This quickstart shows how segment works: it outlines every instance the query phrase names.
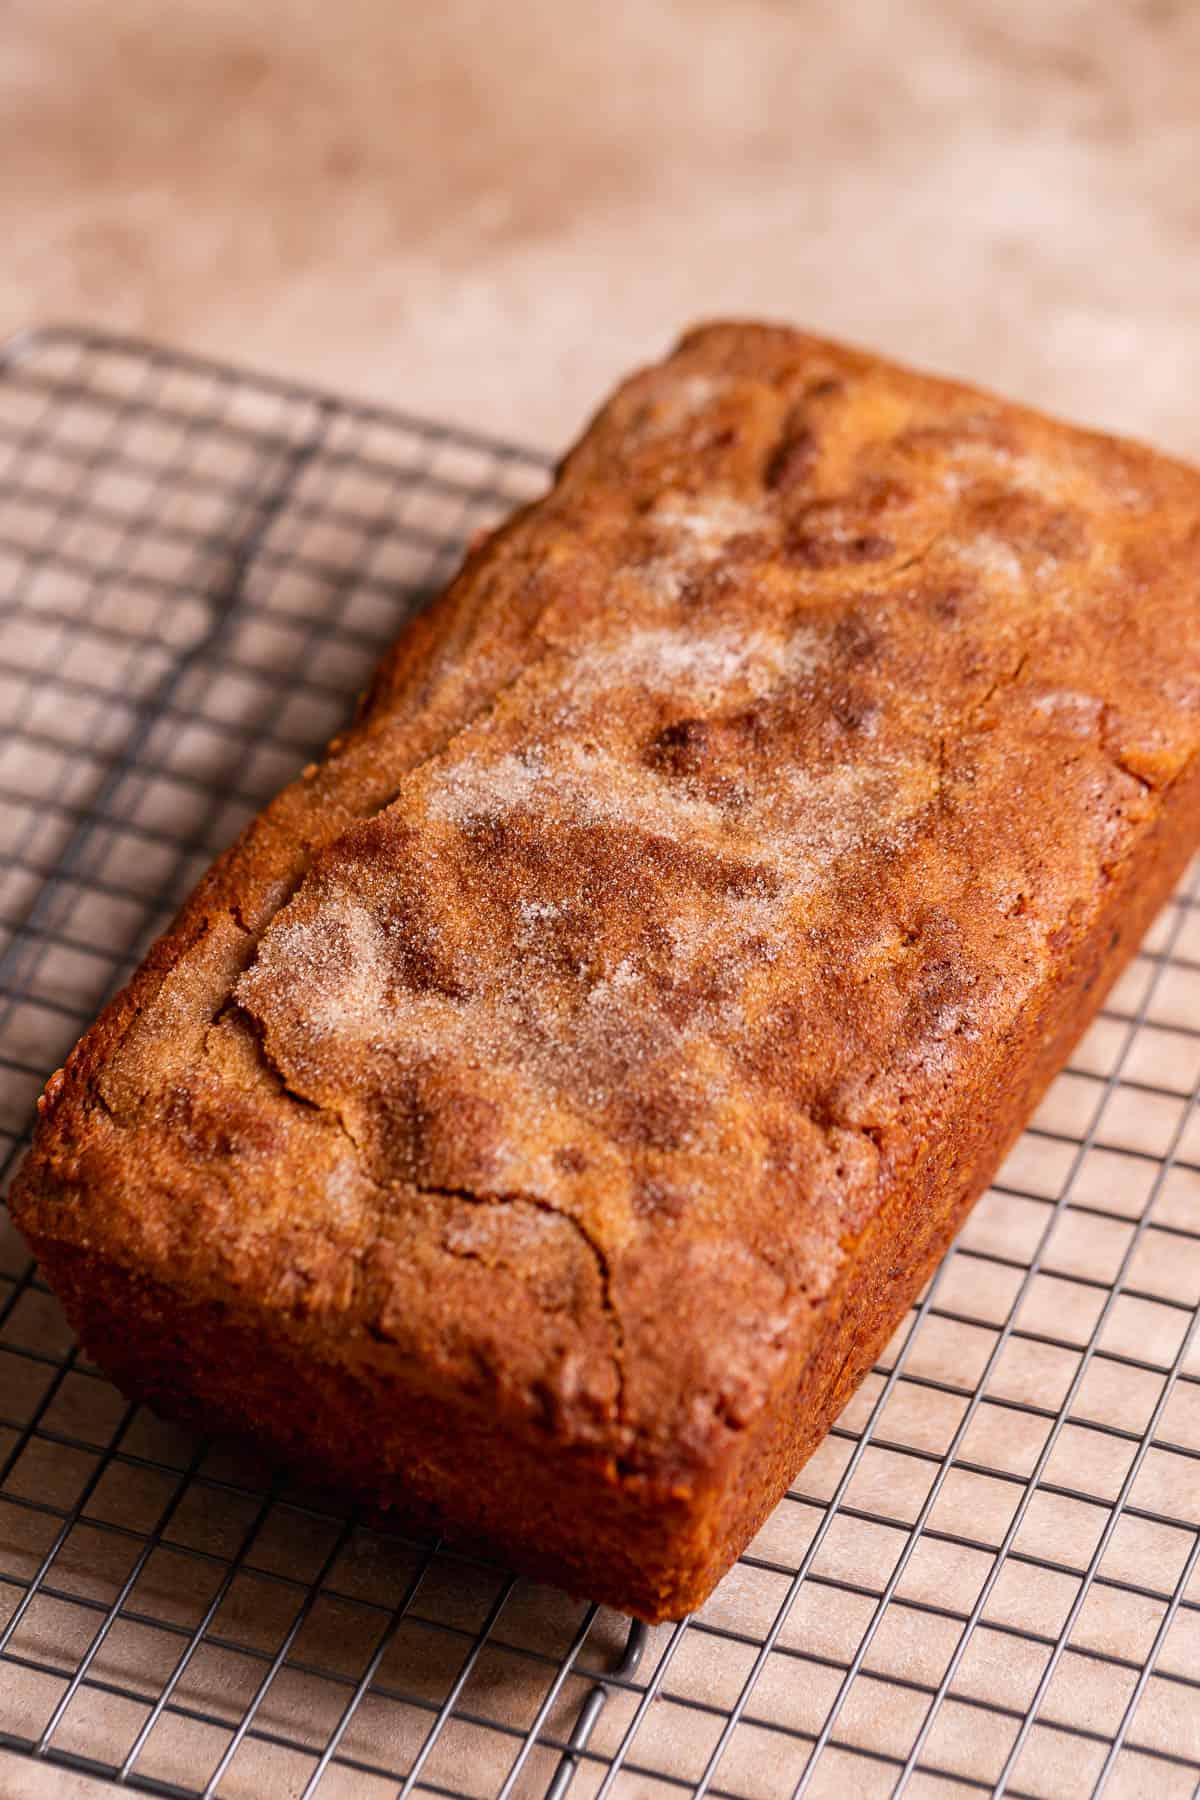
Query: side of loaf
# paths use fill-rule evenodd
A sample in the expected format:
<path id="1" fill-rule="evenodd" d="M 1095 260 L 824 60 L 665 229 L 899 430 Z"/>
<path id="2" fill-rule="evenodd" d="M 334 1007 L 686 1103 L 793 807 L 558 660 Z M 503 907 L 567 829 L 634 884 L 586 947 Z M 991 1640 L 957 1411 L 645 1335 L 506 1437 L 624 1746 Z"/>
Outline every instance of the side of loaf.
<path id="1" fill-rule="evenodd" d="M 619 388 L 563 464 L 551 492 L 488 539 L 383 662 L 353 724 L 221 856 L 141 968 L 50 1081 L 10 1205 L 87 1350 L 130 1394 L 203 1427 L 246 1433 L 313 1477 L 435 1528 L 492 1544 L 519 1568 L 653 1621 L 693 1610 L 747 1543 L 871 1366 L 1177 878 L 1200 837 L 1200 475 L 1153 453 L 781 327 L 708 325 Z"/>

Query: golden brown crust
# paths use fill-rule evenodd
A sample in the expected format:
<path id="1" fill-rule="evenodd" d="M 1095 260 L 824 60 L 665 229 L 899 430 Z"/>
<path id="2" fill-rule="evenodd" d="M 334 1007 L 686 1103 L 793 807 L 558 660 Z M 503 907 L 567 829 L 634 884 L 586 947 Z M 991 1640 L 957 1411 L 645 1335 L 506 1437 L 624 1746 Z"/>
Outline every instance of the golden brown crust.
<path id="1" fill-rule="evenodd" d="M 669 360 L 627 381 L 566 460 L 552 494 L 498 532 L 385 660 L 351 730 L 244 833 L 52 1083 L 13 1206 L 86 1339 L 132 1389 L 263 1434 L 371 1496 L 413 1492 L 440 1520 L 492 1538 L 524 1564 L 654 1618 L 702 1599 L 851 1391 L 1127 954 L 1129 925 L 1165 892 L 1200 828 L 1200 477 L 1148 452 L 781 328 L 720 324 L 690 333 Z M 212 1346 L 214 1308 L 263 1365 L 262 1396 Z M 549 1517 L 531 1489 L 552 1450 L 572 1506 Z M 495 1493 L 467 1495 L 460 1444 L 471 1443 Z M 177 1369 L 156 1363 L 173 1306 Z M 354 1415 L 342 1443 L 315 1420 Z"/>

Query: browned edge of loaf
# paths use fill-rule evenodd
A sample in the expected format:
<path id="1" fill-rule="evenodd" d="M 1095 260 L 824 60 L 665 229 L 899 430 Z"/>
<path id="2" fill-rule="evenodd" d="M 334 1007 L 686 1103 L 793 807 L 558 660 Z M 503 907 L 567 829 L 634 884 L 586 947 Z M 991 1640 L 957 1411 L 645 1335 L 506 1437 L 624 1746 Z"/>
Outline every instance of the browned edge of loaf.
<path id="1" fill-rule="evenodd" d="M 113 1002 L 50 1086 L 34 1151 L 14 1190 L 13 1207 L 85 1347 L 129 1392 L 174 1415 L 247 1433 L 326 1482 L 418 1514 L 424 1521 L 490 1542 L 521 1568 L 652 1620 L 693 1610 L 752 1535 L 869 1368 L 1172 885 L 1200 828 L 1200 769 L 1191 767 L 1157 794 L 1157 808 L 1122 863 L 1114 866 L 1088 929 L 1062 942 L 1057 966 L 1006 1041 L 995 1044 L 987 1082 L 956 1094 L 946 1112 L 921 1120 L 922 1136 L 820 1300 L 819 1323 L 796 1348 L 749 1427 L 729 1436 L 690 1483 L 623 1464 L 601 1449 L 554 1444 L 553 1433 L 524 1434 L 444 1388 L 435 1391 L 368 1345 L 325 1343 L 282 1314 L 196 1294 L 114 1255 L 102 1230 L 58 1231 L 59 1209 L 81 1202 L 70 1168 L 70 1134 L 83 1118 L 106 1058 L 204 925 L 206 905 L 233 893 L 273 832 L 312 831 L 321 842 L 353 815 L 315 823 L 326 764 L 311 796 L 297 783 L 219 861 L 125 992 Z M 380 724 L 410 726 L 421 755 L 438 746 L 437 685 L 483 598 L 452 590 L 385 657 L 347 744 L 360 752 Z M 453 703 L 444 717 L 452 731 L 472 714 Z M 378 806 L 387 800 L 387 769 L 376 772 Z"/>
<path id="2" fill-rule="evenodd" d="M 960 1115 L 945 1121 L 904 1185 L 895 1184 L 868 1227 L 828 1304 L 829 1317 L 812 1356 L 802 1366 L 792 1391 L 775 1412 L 775 1432 L 748 1438 L 737 1479 L 726 1493 L 729 1555 L 740 1554 L 871 1370 L 1064 1063 L 1186 869 L 1200 826 L 1200 768 L 1197 764 L 1173 789 L 1139 854 L 1115 876 L 1093 931 L 1078 935 L 1065 949 L 1061 980 L 1045 995 L 1045 1008 L 1000 1048 L 990 1088 L 964 1097 Z M 754 1491 L 760 1482 L 765 1501 L 753 1519 L 738 1517 L 729 1497 Z M 701 1588 L 688 1606 L 706 1597 Z"/>

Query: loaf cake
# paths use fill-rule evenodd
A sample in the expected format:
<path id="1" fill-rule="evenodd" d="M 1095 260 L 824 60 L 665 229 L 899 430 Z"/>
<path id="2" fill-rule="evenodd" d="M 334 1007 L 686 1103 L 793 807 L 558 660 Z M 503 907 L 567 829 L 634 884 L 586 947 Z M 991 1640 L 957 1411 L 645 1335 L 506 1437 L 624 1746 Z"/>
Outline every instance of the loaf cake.
<path id="1" fill-rule="evenodd" d="M 652 1621 L 694 1610 L 747 1543 L 869 1369 L 1178 876 L 1200 832 L 1200 476 L 1155 454 L 781 327 L 718 323 L 621 386 L 562 464 L 551 491 L 474 549 L 444 597 L 407 628 L 379 669 L 351 727 L 246 829 L 49 1084 L 11 1207 L 87 1350 L 131 1396 L 205 1427 L 249 1435 L 283 1461 L 370 1504 L 494 1547 L 520 1569 Z"/>

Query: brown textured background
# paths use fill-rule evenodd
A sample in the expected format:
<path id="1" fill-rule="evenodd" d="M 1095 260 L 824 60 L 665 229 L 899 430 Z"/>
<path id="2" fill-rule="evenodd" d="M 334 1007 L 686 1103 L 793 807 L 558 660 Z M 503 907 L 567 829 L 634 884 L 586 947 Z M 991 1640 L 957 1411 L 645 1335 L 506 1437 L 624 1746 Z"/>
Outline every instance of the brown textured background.
<path id="1" fill-rule="evenodd" d="M 525 0 L 514 6 L 403 0 L 176 0 L 10 0 L 0 13 L 0 330 L 48 317 L 104 322 L 551 445 L 559 444 L 619 370 L 663 346 L 684 318 L 737 310 L 781 316 L 995 385 L 1078 417 L 1132 429 L 1183 452 L 1200 452 L 1200 186 L 1197 182 L 1200 8 L 1184 0 Z"/>

